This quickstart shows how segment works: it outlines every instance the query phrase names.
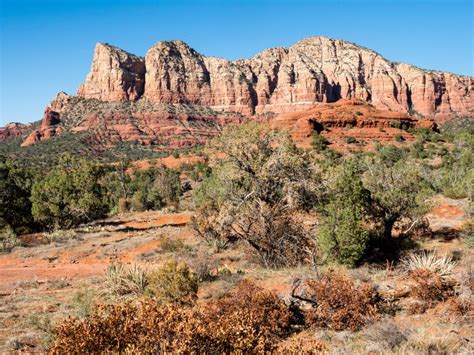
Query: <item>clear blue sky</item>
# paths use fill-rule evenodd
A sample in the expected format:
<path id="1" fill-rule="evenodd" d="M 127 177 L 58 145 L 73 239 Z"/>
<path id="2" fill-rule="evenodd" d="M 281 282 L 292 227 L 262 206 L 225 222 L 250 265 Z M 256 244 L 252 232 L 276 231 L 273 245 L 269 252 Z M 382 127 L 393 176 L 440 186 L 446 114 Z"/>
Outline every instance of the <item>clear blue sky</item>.
<path id="1" fill-rule="evenodd" d="M 390 60 L 411 63 L 423 68 L 443 70 L 466 75 L 474 75 L 473 52 L 473 0 L 372 0 L 281 1 L 277 0 L 230 1 L 204 0 L 199 1 L 69 0 L 1 0 L 0 16 L 1 50 L 0 126 L 11 121 L 28 122 L 40 119 L 44 108 L 57 92 L 75 93 L 89 70 L 95 42 L 107 42 L 141 56 L 158 40 L 181 39 L 203 54 L 232 59 L 250 57 L 268 47 L 288 46 L 305 37 L 322 35 L 329 37 L 346 39 L 377 51 Z"/>

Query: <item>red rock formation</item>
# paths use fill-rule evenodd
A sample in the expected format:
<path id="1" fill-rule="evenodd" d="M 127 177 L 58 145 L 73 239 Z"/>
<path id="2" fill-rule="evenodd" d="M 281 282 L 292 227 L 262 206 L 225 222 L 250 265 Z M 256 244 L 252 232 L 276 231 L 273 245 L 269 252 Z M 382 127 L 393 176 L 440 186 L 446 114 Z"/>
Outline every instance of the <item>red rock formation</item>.
<path id="1" fill-rule="evenodd" d="M 20 136 L 24 134 L 26 130 L 30 129 L 33 126 L 30 124 L 12 123 L 8 123 L 5 127 L 0 127 L 0 142 L 9 139 L 15 138 Z"/>
<path id="2" fill-rule="evenodd" d="M 361 137 L 371 133 L 375 138 L 381 135 L 378 130 L 389 127 L 391 120 L 403 121 L 410 125 L 415 123 L 413 117 L 426 117 L 425 127 L 435 128 L 433 120 L 446 120 L 457 116 L 474 117 L 474 79 L 453 74 L 422 70 L 410 65 L 391 63 L 375 52 L 345 41 L 318 37 L 303 40 L 288 48 L 274 48 L 266 50 L 250 59 L 233 61 L 201 55 L 182 41 L 163 41 L 156 44 L 141 58 L 106 44 L 97 44 L 91 70 L 75 97 L 60 92 L 46 109 L 41 128 L 31 133 L 23 145 L 31 144 L 67 131 L 78 132 L 94 132 L 89 138 L 96 145 L 109 146 L 121 141 L 135 141 L 145 145 L 173 148 L 201 143 L 217 133 L 223 124 L 251 119 L 258 119 L 266 115 L 289 113 L 276 119 L 275 124 L 292 121 L 292 111 L 298 116 L 303 112 L 306 118 L 294 126 L 301 129 L 300 136 L 308 135 L 305 127 L 317 124 L 323 124 L 334 129 L 349 127 L 367 131 L 358 133 Z M 347 106 L 347 101 L 361 109 L 361 115 L 339 108 Z M 321 102 L 334 103 L 335 110 L 321 104 L 324 109 L 315 109 Z M 0 137 L 13 134 L 14 130 L 2 129 Z M 371 103 L 373 107 L 362 104 L 360 100 Z M 313 115 L 310 120 L 306 119 L 308 114 Z"/>
<path id="3" fill-rule="evenodd" d="M 235 111 L 247 114 L 266 112 L 283 112 L 311 106 L 317 102 L 333 102 L 343 98 L 356 98 L 370 102 L 378 108 L 396 111 L 413 112 L 430 117 L 452 117 L 458 115 L 473 116 L 474 104 L 474 78 L 439 72 L 422 70 L 410 65 L 392 63 L 375 52 L 345 41 L 318 37 L 303 40 L 288 48 L 277 48 L 266 50 L 250 59 L 234 61 L 203 56 L 181 41 L 160 41 L 147 52 L 143 66 L 143 60 L 116 48 L 99 44 L 96 48 L 92 70 L 79 92 L 80 96 L 108 101 L 135 100 L 142 94 L 147 101 L 158 103 L 183 103 L 210 106 L 217 110 Z M 143 90 L 143 76 L 145 80 L 145 86 Z"/>
<path id="4" fill-rule="evenodd" d="M 67 107 L 67 104 L 70 98 L 70 96 L 63 92 L 59 92 L 56 96 L 46 108 L 43 115 L 41 126 L 41 128 L 30 133 L 21 146 L 24 147 L 55 136 L 63 132 L 65 128 L 56 126 L 61 123 L 60 117 L 60 113 L 64 111 Z"/>
<path id="5" fill-rule="evenodd" d="M 87 76 L 85 83 L 81 85 L 78 91 L 78 95 L 88 99 L 96 99 L 106 101 L 135 101 L 142 95 L 144 86 L 145 65 L 143 59 L 120 49 L 107 44 L 98 43 L 95 48 L 93 61 L 90 73 Z"/>
<path id="6" fill-rule="evenodd" d="M 395 128 L 394 125 L 402 125 L 406 128 L 421 127 L 432 129 L 436 129 L 435 121 L 426 119 L 420 120 L 412 118 L 405 113 L 377 109 L 373 106 L 359 100 L 354 99 L 350 100 L 343 99 L 333 103 L 319 104 L 308 109 L 281 114 L 274 118 L 266 119 L 270 128 L 277 129 L 289 129 L 295 142 L 300 146 L 309 146 L 313 132 L 319 131 L 330 140 L 342 146 L 346 144 L 343 138 L 352 137 L 362 140 L 388 142 L 393 140 L 395 135 L 401 135 L 407 140 L 411 140 L 412 136 L 405 131 Z"/>

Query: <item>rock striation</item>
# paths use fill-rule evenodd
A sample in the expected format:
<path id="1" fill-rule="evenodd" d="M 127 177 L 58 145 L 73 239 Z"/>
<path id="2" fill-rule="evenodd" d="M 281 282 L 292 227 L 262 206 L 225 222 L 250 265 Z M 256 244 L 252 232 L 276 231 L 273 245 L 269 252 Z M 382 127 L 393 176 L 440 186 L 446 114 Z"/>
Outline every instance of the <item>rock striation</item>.
<path id="1" fill-rule="evenodd" d="M 95 48 L 93 61 L 91 69 L 84 83 L 80 87 L 78 91 L 78 95 L 87 99 L 96 99 L 104 101 L 135 101 L 143 94 L 145 71 L 145 64 L 143 59 L 111 45 L 107 44 L 98 43 Z"/>
<path id="2" fill-rule="evenodd" d="M 366 101 L 380 109 L 407 112 L 433 118 L 446 119 L 456 116 L 472 116 L 474 109 L 474 78 L 447 73 L 423 70 L 411 65 L 390 62 L 375 52 L 346 41 L 320 37 L 305 39 L 288 48 L 274 48 L 266 50 L 252 58 L 234 61 L 204 56 L 181 41 L 161 41 L 148 50 L 144 59 L 132 55 L 112 46 L 100 44 L 96 46 L 92 68 L 85 82 L 79 89 L 78 96 L 108 101 L 136 100 L 141 97 L 153 103 L 206 105 L 216 110 L 232 111 L 250 115 L 266 112 L 284 112 L 311 106 L 318 102 L 334 102 L 340 99 L 358 99 Z"/>
<path id="3" fill-rule="evenodd" d="M 45 109 L 41 125 L 27 126 L 12 125 L 0 129 L 0 141 L 20 136 L 24 139 L 22 146 L 30 145 L 66 132 L 78 133 L 87 143 L 104 149 L 125 141 L 149 146 L 157 150 L 168 150 L 201 144 L 219 132 L 223 125 L 251 120 L 273 120 L 276 126 L 291 127 L 295 137 L 307 141 L 318 124 L 331 128 L 332 141 L 337 141 L 336 135 L 343 136 L 347 128 L 360 139 L 392 140 L 395 133 L 390 126 L 392 121 L 404 122 L 410 126 L 435 127 L 437 122 L 457 117 L 474 118 L 474 78 L 447 73 L 423 70 L 411 65 L 390 62 L 375 52 L 346 41 L 320 37 L 314 37 L 301 40 L 289 48 L 270 48 L 251 58 L 233 61 L 202 55 L 181 41 L 160 41 L 150 48 L 144 57 L 139 57 L 111 45 L 100 43 L 96 45 L 91 69 L 76 95 L 58 94 Z"/>
<path id="4" fill-rule="evenodd" d="M 63 132 L 64 128 L 58 125 L 61 123 L 61 115 L 68 106 L 68 103 L 70 99 L 70 96 L 63 92 L 59 92 L 56 96 L 45 109 L 41 123 L 40 129 L 35 130 L 30 133 L 25 140 L 21 145 L 22 147 L 30 145 L 39 142 L 39 141 L 51 138 Z"/>

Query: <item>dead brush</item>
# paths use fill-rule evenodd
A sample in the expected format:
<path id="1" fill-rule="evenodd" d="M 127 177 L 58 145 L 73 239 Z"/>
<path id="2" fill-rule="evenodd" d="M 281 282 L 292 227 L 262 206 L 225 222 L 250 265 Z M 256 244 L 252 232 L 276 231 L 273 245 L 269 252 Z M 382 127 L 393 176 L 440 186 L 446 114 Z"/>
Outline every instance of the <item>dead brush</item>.
<path id="1" fill-rule="evenodd" d="M 100 304 L 86 319 L 69 318 L 59 323 L 55 328 L 55 341 L 50 350 L 51 354 L 89 353 L 162 354 L 198 354 L 271 353 L 276 350 L 279 342 L 291 334 L 291 325 L 292 315 L 287 306 L 276 294 L 261 289 L 249 282 L 244 282 L 223 299 L 209 301 L 195 307 L 183 307 L 175 303 L 162 305 L 152 299 L 132 300 L 117 304 Z"/>
<path id="2" fill-rule="evenodd" d="M 106 291 L 116 296 L 121 296 L 129 294 L 134 294 L 139 295 L 144 293 L 148 285 L 147 274 L 140 266 L 133 264 L 130 266 L 125 266 L 119 263 L 113 263 L 106 269 L 105 284 Z"/>
<path id="3" fill-rule="evenodd" d="M 427 302 L 429 307 L 435 304 L 436 302 L 445 300 L 454 295 L 454 291 L 453 284 L 445 280 L 438 274 L 426 269 L 416 269 L 409 275 L 415 284 L 412 287 L 410 292 L 413 297 L 419 300 Z"/>
<path id="4" fill-rule="evenodd" d="M 311 309 L 307 310 L 305 314 L 306 324 L 320 327 L 333 329 L 338 331 L 348 329 L 354 331 L 361 329 L 368 321 L 378 318 L 381 299 L 377 292 L 367 283 L 356 286 L 353 281 L 337 273 L 330 272 L 324 275 L 319 280 L 306 280 L 304 287 L 304 291 L 302 295 L 296 295 L 296 287 L 293 289 L 292 296 L 298 300 L 306 302 L 312 305 Z"/>
<path id="5" fill-rule="evenodd" d="M 411 297 L 424 302 L 423 307 L 415 306 L 410 308 L 410 313 L 423 313 L 426 309 L 430 308 L 439 301 L 443 301 L 453 296 L 455 284 L 451 278 L 454 269 L 457 264 L 451 257 L 446 255 L 442 256 L 437 256 L 431 252 L 424 252 L 417 254 L 410 254 L 402 260 L 402 266 L 408 273 L 410 278 L 413 282 L 410 292 Z"/>

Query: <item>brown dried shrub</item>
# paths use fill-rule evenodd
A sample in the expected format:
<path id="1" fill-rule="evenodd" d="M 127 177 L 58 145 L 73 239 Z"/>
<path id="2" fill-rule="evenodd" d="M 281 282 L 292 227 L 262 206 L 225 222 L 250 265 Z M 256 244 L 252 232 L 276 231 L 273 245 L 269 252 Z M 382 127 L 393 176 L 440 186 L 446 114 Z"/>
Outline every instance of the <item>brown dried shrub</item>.
<path id="1" fill-rule="evenodd" d="M 335 330 L 341 330 L 348 329 L 354 331 L 359 330 L 370 320 L 378 317 L 378 306 L 380 302 L 380 298 L 378 294 L 369 284 L 365 283 L 357 286 L 349 279 L 339 274 L 333 272 L 324 275 L 320 280 L 309 280 L 305 282 L 308 290 L 307 298 L 313 300 L 313 308 L 306 313 L 306 320 L 307 324 L 331 328 Z"/>
<path id="2" fill-rule="evenodd" d="M 419 268 L 414 270 L 410 275 L 411 278 L 415 283 L 410 290 L 411 296 L 419 300 L 427 302 L 429 307 L 439 301 L 445 300 L 453 295 L 453 286 L 447 279 L 443 279 L 439 274 L 426 269 Z"/>
<path id="3" fill-rule="evenodd" d="M 429 304 L 426 302 L 422 301 L 418 301 L 418 302 L 411 303 L 408 307 L 408 313 L 412 315 L 417 314 L 421 314 L 425 313 L 428 308 L 429 308 Z"/>
<path id="4" fill-rule="evenodd" d="M 244 282 L 228 296 L 218 301 L 209 301 L 201 306 L 188 308 L 173 304 L 163 306 L 149 299 L 138 302 L 99 306 L 97 310 L 84 320 L 67 319 L 55 328 L 56 339 L 54 345 L 50 350 L 51 354 L 120 352 L 137 353 L 220 353 L 267 352 L 274 350 L 278 341 L 290 333 L 292 315 L 287 306 L 273 293 L 265 291 L 248 282 Z"/>
<path id="5" fill-rule="evenodd" d="M 324 354 L 328 354 L 328 349 L 326 344 L 320 340 L 317 339 L 305 338 L 299 336 L 295 336 L 288 339 L 280 343 L 276 352 L 280 354 L 306 354 L 311 355 Z"/>
<path id="6" fill-rule="evenodd" d="M 271 351 L 279 339 L 290 334 L 291 328 L 292 314 L 289 309 L 278 297 L 275 293 L 265 291 L 248 281 L 244 281 L 227 296 L 214 302 L 208 302 L 202 306 L 201 310 L 205 315 L 208 332 L 212 334 L 216 342 L 215 351 L 221 353 L 253 351 L 258 352 L 264 352 Z"/>
<path id="7" fill-rule="evenodd" d="M 474 303 L 470 300 L 472 299 L 468 298 L 457 297 L 452 299 L 448 300 L 448 304 L 450 313 L 455 316 L 462 317 L 473 317 L 474 315 Z"/>

